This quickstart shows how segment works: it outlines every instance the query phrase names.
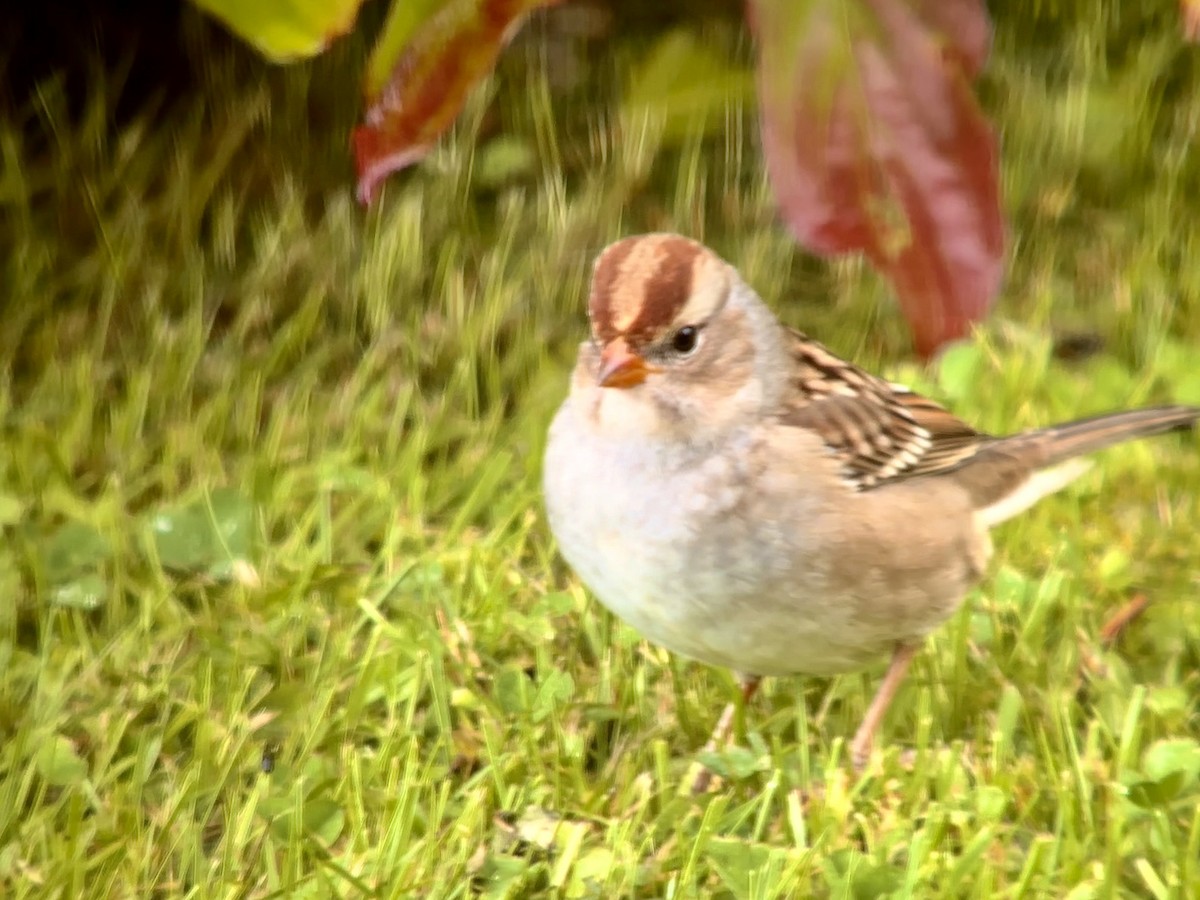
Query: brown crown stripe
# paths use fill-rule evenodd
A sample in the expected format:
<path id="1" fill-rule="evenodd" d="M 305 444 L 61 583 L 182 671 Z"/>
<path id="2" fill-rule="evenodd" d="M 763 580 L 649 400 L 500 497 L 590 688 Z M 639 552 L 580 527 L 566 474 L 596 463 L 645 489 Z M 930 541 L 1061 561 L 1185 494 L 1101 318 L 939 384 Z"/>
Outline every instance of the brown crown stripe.
<path id="1" fill-rule="evenodd" d="M 637 247 L 637 238 L 627 238 L 610 245 L 601 254 L 595 264 L 588 304 L 589 314 L 595 336 L 602 342 L 607 342 L 615 337 L 617 333 L 613 327 L 610 306 L 614 287 L 622 276 L 622 269 L 626 260 Z"/>
<path id="2" fill-rule="evenodd" d="M 688 302 L 692 294 L 695 262 L 703 251 L 699 245 L 683 238 L 674 237 L 660 243 L 657 267 L 643 280 L 640 313 L 626 329 L 632 344 L 650 337 L 673 323 L 676 316 Z"/>
<path id="3" fill-rule="evenodd" d="M 651 339 L 672 323 L 691 297 L 696 263 L 707 251 L 698 243 L 678 235 L 665 234 L 630 237 L 617 242 L 605 250 L 597 262 L 589 303 L 594 333 L 602 343 L 621 335 L 634 346 Z"/>

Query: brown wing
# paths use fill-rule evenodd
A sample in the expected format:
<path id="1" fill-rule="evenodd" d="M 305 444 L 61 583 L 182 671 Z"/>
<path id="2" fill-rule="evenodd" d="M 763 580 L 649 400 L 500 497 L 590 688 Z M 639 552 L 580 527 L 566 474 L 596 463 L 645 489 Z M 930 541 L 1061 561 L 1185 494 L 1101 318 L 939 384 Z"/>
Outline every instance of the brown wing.
<path id="1" fill-rule="evenodd" d="M 866 490 L 894 480 L 950 469 L 970 458 L 990 439 L 933 402 L 904 388 L 874 376 L 835 356 L 823 346 L 798 332 L 792 332 L 796 365 L 796 392 L 781 418 L 784 423 L 817 431 L 842 463 L 845 477 L 857 490 Z"/>

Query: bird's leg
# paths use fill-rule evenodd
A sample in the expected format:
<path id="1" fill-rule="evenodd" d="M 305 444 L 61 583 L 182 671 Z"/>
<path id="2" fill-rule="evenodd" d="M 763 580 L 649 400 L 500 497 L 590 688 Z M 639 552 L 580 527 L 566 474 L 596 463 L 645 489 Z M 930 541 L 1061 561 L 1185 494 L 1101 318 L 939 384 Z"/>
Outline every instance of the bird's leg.
<path id="1" fill-rule="evenodd" d="M 703 752 L 713 752 L 726 742 L 734 728 L 735 721 L 740 730 L 744 730 L 744 716 L 745 710 L 755 694 L 761 682 L 761 677 L 736 673 L 739 682 L 741 702 L 731 702 L 724 709 Z"/>
<path id="2" fill-rule="evenodd" d="M 739 730 L 744 730 L 744 716 L 745 710 L 755 694 L 761 681 L 761 677 L 736 673 L 740 688 L 740 702 L 731 702 L 725 707 L 702 752 L 707 753 L 715 752 L 727 742 L 736 722 Z M 713 773 L 707 766 L 692 770 L 689 778 L 692 794 L 700 794 L 706 792 L 711 782 Z"/>
<path id="3" fill-rule="evenodd" d="M 851 761 L 856 771 L 862 771 L 868 762 L 876 733 L 895 695 L 904 679 L 913 658 L 919 648 L 918 644 L 898 644 L 895 649 L 888 669 L 850 745 L 850 753 Z"/>

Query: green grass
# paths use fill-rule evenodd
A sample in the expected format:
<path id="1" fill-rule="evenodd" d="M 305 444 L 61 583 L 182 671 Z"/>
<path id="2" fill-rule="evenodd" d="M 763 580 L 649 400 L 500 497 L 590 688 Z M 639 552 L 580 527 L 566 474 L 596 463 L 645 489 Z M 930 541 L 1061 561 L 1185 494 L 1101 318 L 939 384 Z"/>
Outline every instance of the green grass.
<path id="1" fill-rule="evenodd" d="M 475 142 L 483 99 L 426 165 L 391 182 L 380 210 L 365 215 L 352 204 L 342 125 L 310 134 L 307 115 L 342 58 L 280 73 L 210 61 L 206 92 L 112 132 L 105 125 L 115 86 L 98 81 L 89 108 L 72 119 L 50 85 L 0 128 L 3 270 L 0 411 L 0 892 L 7 896 L 644 896 L 1188 897 L 1200 893 L 1200 552 L 1200 438 L 1170 438 L 1109 452 L 1080 484 L 998 532 L 994 574 L 928 646 L 888 718 L 882 763 L 861 780 L 848 773 L 843 750 L 883 669 L 831 681 L 771 680 L 748 713 L 746 739 L 716 761 L 726 780 L 707 797 L 680 795 L 686 774 L 733 685 L 728 675 L 672 659 L 600 610 L 555 555 L 537 494 L 541 445 L 584 325 L 582 299 L 590 256 L 611 237 L 669 226 L 713 241 L 790 320 L 867 365 L 914 383 L 988 430 L 1008 430 L 1124 405 L 1200 398 L 1200 255 L 1193 133 L 1200 107 L 1186 94 L 1097 147 L 1126 98 L 1155 88 L 1162 76 L 1144 57 L 1097 71 L 1087 50 L 1107 40 L 1103 22 L 1080 29 L 1080 51 L 1022 54 L 1020 29 L 1004 29 L 986 92 L 1005 138 L 1005 182 L 1014 239 L 1013 273 L 995 316 L 975 341 L 927 372 L 906 359 L 904 330 L 881 285 L 858 263 L 819 264 L 798 254 L 774 219 L 749 127 L 726 138 L 660 142 L 653 127 L 613 131 L 594 109 L 574 124 L 525 57 L 506 63 L 530 79 L 503 99 L 506 126 L 542 162 L 495 185 L 480 180 L 494 146 Z M 1104 336 L 1106 351 L 1080 363 L 1055 359 L 1050 334 L 1080 327 Z M 1152 604 L 1111 647 L 1099 638 L 1109 614 L 1138 592 Z"/>

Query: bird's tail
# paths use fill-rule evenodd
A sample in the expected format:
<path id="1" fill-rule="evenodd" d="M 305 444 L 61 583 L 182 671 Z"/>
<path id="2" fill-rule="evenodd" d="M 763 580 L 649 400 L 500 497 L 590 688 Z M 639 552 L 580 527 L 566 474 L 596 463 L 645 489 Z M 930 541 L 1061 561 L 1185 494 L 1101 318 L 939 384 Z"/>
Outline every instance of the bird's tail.
<path id="1" fill-rule="evenodd" d="M 1127 441 L 1191 427 L 1200 419 L 1200 407 L 1166 406 L 1106 414 L 1027 432 L 995 440 L 984 451 L 992 463 L 991 471 L 1000 476 L 991 479 L 975 478 L 972 483 L 981 521 L 991 527 L 1023 511 L 1043 497 L 1061 489 L 1088 469 L 1089 462 L 1078 457 Z"/>
<path id="2" fill-rule="evenodd" d="M 1105 414 L 1045 428 L 1014 436 L 1010 440 L 1034 445 L 1042 452 L 1038 454 L 1040 466 L 1050 466 L 1127 441 L 1178 430 L 1186 430 L 1200 420 L 1200 407 L 1178 406 L 1162 406 Z"/>

